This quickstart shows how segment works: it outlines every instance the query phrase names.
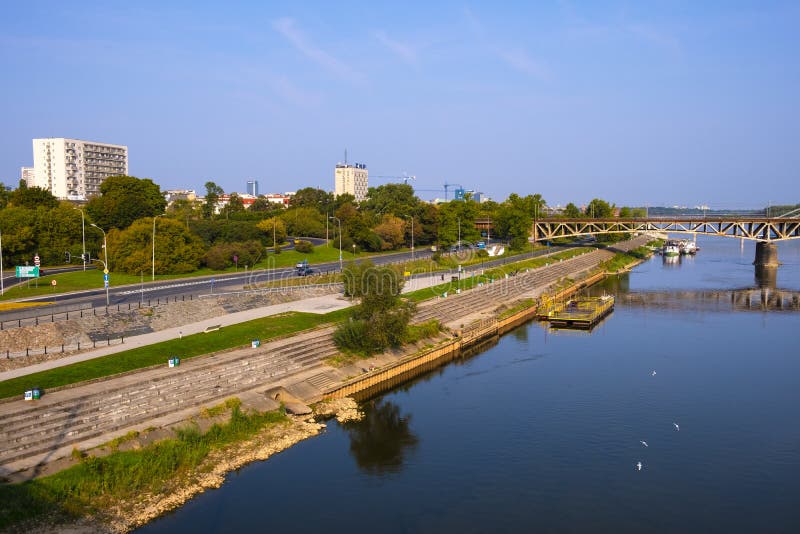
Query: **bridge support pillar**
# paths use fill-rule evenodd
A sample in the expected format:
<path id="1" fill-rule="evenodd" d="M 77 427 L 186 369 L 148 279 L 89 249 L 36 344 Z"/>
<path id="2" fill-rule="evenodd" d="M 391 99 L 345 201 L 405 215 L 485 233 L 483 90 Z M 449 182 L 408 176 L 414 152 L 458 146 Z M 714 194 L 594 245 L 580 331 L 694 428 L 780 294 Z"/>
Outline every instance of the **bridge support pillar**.
<path id="1" fill-rule="evenodd" d="M 754 265 L 764 267 L 776 267 L 779 265 L 778 256 L 778 249 L 776 244 L 768 241 L 758 241 L 756 244 Z"/>

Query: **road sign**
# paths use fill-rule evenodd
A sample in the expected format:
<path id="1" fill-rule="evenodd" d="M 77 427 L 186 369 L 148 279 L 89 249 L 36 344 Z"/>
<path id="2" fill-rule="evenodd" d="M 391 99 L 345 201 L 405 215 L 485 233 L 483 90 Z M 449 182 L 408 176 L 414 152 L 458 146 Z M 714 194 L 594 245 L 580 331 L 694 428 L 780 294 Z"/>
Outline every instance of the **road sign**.
<path id="1" fill-rule="evenodd" d="M 51 281 L 51 285 L 55 287 L 57 284 L 57 280 L 54 279 Z"/>
<path id="2" fill-rule="evenodd" d="M 40 266 L 40 257 L 37 255 L 35 255 L 34 258 L 34 265 L 36 266 Z"/>
<path id="3" fill-rule="evenodd" d="M 109 287 L 109 283 L 106 279 L 106 281 L 104 281 L 104 287 L 107 288 Z"/>
<path id="4" fill-rule="evenodd" d="M 37 266 L 16 266 L 16 278 L 37 278 L 40 276 L 39 267 Z"/>
<path id="5" fill-rule="evenodd" d="M 109 274 L 109 270 L 107 269 L 108 268 L 104 269 L 103 273 L 105 274 L 103 275 L 107 275 Z"/>
<path id="6" fill-rule="evenodd" d="M 104 281 L 107 282 L 109 281 L 109 275 L 107 274 L 102 275 L 104 276 Z"/>

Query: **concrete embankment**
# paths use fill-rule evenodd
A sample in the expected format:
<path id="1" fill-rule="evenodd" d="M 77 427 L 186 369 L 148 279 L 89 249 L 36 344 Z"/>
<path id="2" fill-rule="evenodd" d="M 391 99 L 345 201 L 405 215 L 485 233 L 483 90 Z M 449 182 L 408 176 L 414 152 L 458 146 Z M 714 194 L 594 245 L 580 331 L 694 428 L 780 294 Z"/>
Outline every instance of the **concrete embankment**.
<path id="1" fill-rule="evenodd" d="M 360 391 L 385 381 L 394 379 L 416 366 L 426 365 L 488 337 L 495 336 L 527 319 L 532 310 L 525 310 L 498 320 L 496 308 L 523 299 L 534 298 L 557 282 L 582 276 L 613 256 L 611 251 L 599 250 L 526 272 L 460 294 L 432 301 L 421 306 L 415 320 L 422 321 L 435 318 L 460 333 L 459 337 L 420 354 L 417 346 L 337 367 L 327 365 L 326 360 L 338 353 L 332 342 L 330 328 L 317 330 L 262 345 L 258 348 L 238 350 L 206 357 L 193 358 L 175 369 L 153 369 L 53 393 L 32 404 L 20 400 L 0 404 L 0 416 L 4 423 L 0 433 L 0 475 L 24 471 L 33 475 L 41 472 L 40 466 L 55 459 L 69 456 L 74 446 L 84 451 L 127 432 L 168 425 L 187 419 L 202 406 L 207 406 L 227 397 L 244 394 L 262 395 L 274 387 L 283 387 L 295 397 L 307 403 L 316 402 L 327 396 L 343 396 L 346 388 Z M 630 242 L 623 245 L 632 248 L 642 243 Z M 353 384 L 365 380 L 363 387 L 353 388 Z"/>

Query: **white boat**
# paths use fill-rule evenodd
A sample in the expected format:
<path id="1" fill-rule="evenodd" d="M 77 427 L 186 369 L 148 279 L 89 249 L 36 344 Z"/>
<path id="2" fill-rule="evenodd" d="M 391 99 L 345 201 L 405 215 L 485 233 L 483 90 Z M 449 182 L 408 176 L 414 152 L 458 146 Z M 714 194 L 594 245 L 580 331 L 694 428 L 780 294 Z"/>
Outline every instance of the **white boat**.
<path id="1" fill-rule="evenodd" d="M 692 254 L 696 254 L 697 250 L 696 242 L 691 241 L 683 241 L 680 250 L 681 254 L 686 254 L 684 255 Z"/>
<path id="2" fill-rule="evenodd" d="M 667 257 L 678 256 L 680 255 L 680 247 L 678 243 L 674 241 L 667 241 L 664 245 L 662 249 L 662 255 Z"/>

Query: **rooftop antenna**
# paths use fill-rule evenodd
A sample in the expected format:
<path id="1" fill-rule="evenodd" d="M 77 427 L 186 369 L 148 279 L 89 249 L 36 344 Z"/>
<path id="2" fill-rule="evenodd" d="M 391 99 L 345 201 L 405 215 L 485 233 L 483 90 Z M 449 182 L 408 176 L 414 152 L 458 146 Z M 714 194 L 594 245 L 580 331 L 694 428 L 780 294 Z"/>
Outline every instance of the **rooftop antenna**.
<path id="1" fill-rule="evenodd" d="M 347 164 L 347 150 L 345 147 L 344 154 L 344 162 L 346 166 Z"/>

